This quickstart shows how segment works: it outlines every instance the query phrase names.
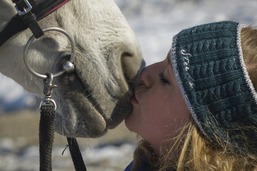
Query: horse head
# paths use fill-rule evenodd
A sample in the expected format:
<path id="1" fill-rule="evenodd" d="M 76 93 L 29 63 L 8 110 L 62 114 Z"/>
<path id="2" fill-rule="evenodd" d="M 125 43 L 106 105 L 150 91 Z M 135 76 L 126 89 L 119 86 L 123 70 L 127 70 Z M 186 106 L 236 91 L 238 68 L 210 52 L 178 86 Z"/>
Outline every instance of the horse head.
<path id="1" fill-rule="evenodd" d="M 144 63 L 142 57 L 138 43 L 133 32 L 126 21 L 120 10 L 112 0 L 72 0 L 56 11 L 39 21 L 40 28 L 45 28 L 54 26 L 64 29 L 71 37 L 74 41 L 75 47 L 74 61 L 75 71 L 71 73 L 66 73 L 59 77 L 54 78 L 54 82 L 58 87 L 53 90 L 53 98 L 57 104 L 57 108 L 55 120 L 55 128 L 58 133 L 71 137 L 97 137 L 103 135 L 108 129 L 116 127 L 126 116 L 131 110 L 129 99 L 132 84 L 138 72 Z M 13 36 L 0 47 L 0 72 L 16 81 L 29 91 L 42 96 L 43 84 L 42 79 L 33 76 L 27 69 L 24 64 L 22 57 L 25 45 L 32 33 L 27 29 Z M 28 63 L 37 73 L 55 72 L 59 71 L 64 61 L 68 59 L 71 47 L 68 39 L 57 32 L 49 32 L 41 38 L 34 40 L 29 48 L 28 57 Z M 13 6 L 9 0 L 2 0 L 0 3 L 0 30 L 2 30 L 16 13 Z"/>

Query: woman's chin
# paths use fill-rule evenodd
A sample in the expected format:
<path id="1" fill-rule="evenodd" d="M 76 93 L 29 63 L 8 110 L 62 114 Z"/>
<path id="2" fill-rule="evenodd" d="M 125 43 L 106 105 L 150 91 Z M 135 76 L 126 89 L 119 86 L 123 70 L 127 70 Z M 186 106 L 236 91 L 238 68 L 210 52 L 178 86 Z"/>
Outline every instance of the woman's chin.
<path id="1" fill-rule="evenodd" d="M 134 127 L 135 122 L 136 123 L 134 119 L 132 118 L 134 118 L 133 115 L 134 117 L 133 111 L 129 114 L 128 114 L 124 121 L 125 125 L 127 128 L 129 130 L 133 132 L 134 132 L 134 128 L 133 130 Z"/>

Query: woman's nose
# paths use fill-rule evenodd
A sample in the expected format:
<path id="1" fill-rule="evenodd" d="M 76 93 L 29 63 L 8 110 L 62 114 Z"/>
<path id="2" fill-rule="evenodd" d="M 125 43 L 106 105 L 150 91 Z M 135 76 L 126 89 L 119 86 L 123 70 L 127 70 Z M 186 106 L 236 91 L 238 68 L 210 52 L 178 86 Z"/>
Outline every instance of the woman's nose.
<path id="1" fill-rule="evenodd" d="M 139 83 L 138 82 L 139 86 L 145 85 L 143 86 L 146 86 L 148 88 L 150 88 L 152 84 L 152 78 L 151 69 L 151 65 L 149 66 L 144 68 L 141 72 L 140 76 Z"/>

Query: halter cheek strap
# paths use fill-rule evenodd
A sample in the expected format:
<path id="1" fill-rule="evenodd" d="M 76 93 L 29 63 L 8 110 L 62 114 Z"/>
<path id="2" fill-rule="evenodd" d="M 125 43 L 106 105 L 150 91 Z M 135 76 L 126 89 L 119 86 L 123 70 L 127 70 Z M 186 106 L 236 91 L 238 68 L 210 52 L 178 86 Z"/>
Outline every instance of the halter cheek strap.
<path id="1" fill-rule="evenodd" d="M 13 4 L 14 2 L 17 13 L 10 21 L 7 25 L 0 33 L 0 46 L 1 46 L 10 38 L 17 33 L 24 30 L 28 28 L 30 28 L 30 29 L 35 37 L 38 38 L 44 34 L 37 22 L 53 12 L 69 1 L 70 0 L 37 0 L 39 1 L 33 0 L 12 0 Z"/>

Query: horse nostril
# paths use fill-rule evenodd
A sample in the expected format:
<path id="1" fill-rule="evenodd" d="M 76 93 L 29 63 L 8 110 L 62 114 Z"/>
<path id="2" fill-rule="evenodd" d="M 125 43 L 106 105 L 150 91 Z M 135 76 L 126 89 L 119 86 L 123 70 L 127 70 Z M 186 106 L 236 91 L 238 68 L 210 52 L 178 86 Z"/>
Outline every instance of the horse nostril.
<path id="1" fill-rule="evenodd" d="M 145 63 L 143 59 L 142 61 L 141 55 L 137 56 L 132 53 L 127 52 L 123 52 L 121 56 L 121 60 L 122 68 L 124 76 L 124 78 L 128 85 L 128 96 L 131 97 L 133 96 L 135 88 L 137 85 L 139 78 L 140 72 L 145 65 Z"/>
<path id="2" fill-rule="evenodd" d="M 142 58 L 135 55 L 129 52 L 123 52 L 121 56 L 121 60 L 123 72 L 125 78 L 128 82 L 133 81 L 135 81 L 136 77 L 137 77 L 140 70 L 145 66 L 145 62 Z"/>
<path id="3" fill-rule="evenodd" d="M 133 54 L 132 54 L 128 52 L 123 52 L 121 55 L 122 67 L 124 76 L 127 81 L 131 80 L 133 76 L 132 77 L 133 73 L 132 75 L 133 72 L 133 69 L 131 65 L 133 65 L 132 60 L 133 62 Z"/>

